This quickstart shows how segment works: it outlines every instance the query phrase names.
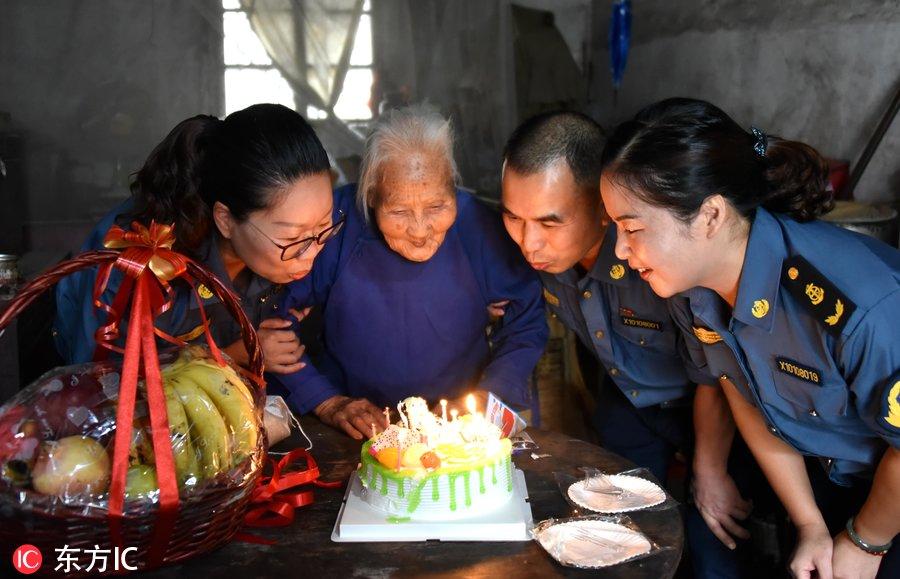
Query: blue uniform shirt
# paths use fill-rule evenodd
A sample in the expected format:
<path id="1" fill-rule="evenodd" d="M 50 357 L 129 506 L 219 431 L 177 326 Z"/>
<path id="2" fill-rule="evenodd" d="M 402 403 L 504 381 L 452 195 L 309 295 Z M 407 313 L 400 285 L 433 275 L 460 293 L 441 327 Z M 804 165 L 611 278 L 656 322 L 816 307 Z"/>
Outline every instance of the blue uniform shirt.
<path id="1" fill-rule="evenodd" d="M 87 362 L 92 359 L 96 346 L 94 335 L 104 315 L 93 305 L 93 290 L 98 268 L 90 268 L 68 276 L 59 283 L 56 290 L 57 313 L 54 325 L 55 342 L 60 355 L 70 364 Z M 284 286 L 274 284 L 246 269 L 232 282 L 227 275 L 216 243 L 211 237 L 196 252 L 199 259 L 217 278 L 241 297 L 241 306 L 255 328 L 263 319 L 279 317 L 277 309 Z M 176 292 L 172 308 L 155 318 L 155 325 L 163 331 L 189 341 L 196 339 L 204 340 L 200 332 L 202 320 L 196 299 L 182 280 L 174 280 L 170 283 Z M 213 338 L 220 347 L 226 347 L 241 338 L 240 327 L 218 298 L 200 289 Z M 116 224 L 130 230 L 133 201 L 128 199 L 109 213 L 100 221 L 82 246 L 81 251 L 103 249 L 103 239 L 112 225 Z M 110 304 L 122 280 L 122 273 L 114 268 L 102 300 Z M 120 323 L 122 337 L 118 344 L 123 346 L 127 328 L 127 314 Z"/>
<path id="2" fill-rule="evenodd" d="M 421 396 L 433 400 L 458 396 L 476 387 L 491 390 L 511 405 L 526 405 L 528 378 L 543 351 L 548 335 L 539 280 L 507 236 L 498 215 L 464 192 L 457 191 L 457 218 L 434 257 L 423 263 L 410 262 L 389 248 L 374 223 L 367 223 L 355 204 L 355 185 L 334 192 L 335 210 L 343 210 L 348 219 L 341 234 L 325 246 L 308 277 L 290 284 L 285 308 L 322 305 L 324 322 L 324 354 L 315 367 L 311 364 L 293 375 L 269 376 L 270 387 L 280 383 L 290 405 L 304 413 L 312 410 L 320 403 L 335 395 L 363 396 L 378 405 L 393 405 L 407 396 Z M 492 348 L 484 332 L 488 324 L 487 304 L 509 298 L 502 327 L 491 336 Z"/>
<path id="3" fill-rule="evenodd" d="M 801 223 L 759 208 L 752 225 L 733 313 L 716 293 L 705 288 L 694 288 L 684 293 L 689 302 L 671 301 L 673 317 L 686 335 L 690 354 L 713 375 L 729 378 L 747 400 L 759 408 L 771 432 L 802 453 L 822 458 L 831 479 L 840 484 L 850 484 L 853 475 L 870 477 L 887 445 L 900 446 L 900 331 L 900 252 L 878 241 L 822 222 Z"/>
<path id="4" fill-rule="evenodd" d="M 550 309 L 565 325 L 576 333 L 583 344 L 596 355 L 614 382 L 635 406 L 641 408 L 676 400 L 692 393 L 692 382 L 701 383 L 710 381 L 709 376 L 695 368 L 682 355 L 684 350 L 679 329 L 672 321 L 665 300 L 657 296 L 639 274 L 615 257 L 616 231 L 614 227 L 609 227 L 603 240 L 598 258 L 590 272 L 580 280 L 574 268 L 559 274 L 540 273 L 545 289 L 544 295 Z"/>

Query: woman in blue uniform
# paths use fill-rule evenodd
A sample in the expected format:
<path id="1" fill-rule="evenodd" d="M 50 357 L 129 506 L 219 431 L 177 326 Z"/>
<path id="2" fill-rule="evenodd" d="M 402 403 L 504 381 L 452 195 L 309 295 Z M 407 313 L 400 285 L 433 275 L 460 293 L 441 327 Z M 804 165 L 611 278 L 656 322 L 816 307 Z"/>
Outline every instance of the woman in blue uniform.
<path id="1" fill-rule="evenodd" d="M 543 350 L 547 337 L 540 283 L 504 232 L 499 216 L 454 186 L 456 175 L 450 122 L 423 107 L 392 111 L 380 121 L 367 142 L 359 187 L 351 186 L 335 191 L 335 209 L 346 215 L 346 225 L 340 238 L 322 252 L 310 277 L 290 285 L 288 309 L 322 305 L 324 320 L 324 355 L 318 363 L 292 375 L 278 377 L 290 405 L 301 412 L 313 411 L 324 421 L 357 438 L 370 435 L 372 426 L 385 427 L 383 408 L 415 394 L 431 401 L 458 398 L 474 391 L 493 392 L 512 406 L 526 406 L 528 379 Z M 502 326 L 487 339 L 488 303 L 510 299 Z"/>
<path id="2" fill-rule="evenodd" d="M 322 245 L 341 227 L 333 221 L 329 158 L 311 127 L 298 113 L 279 105 L 261 104 L 233 113 L 223 120 L 202 114 L 179 123 L 151 154 L 132 182 L 133 196 L 102 219 L 81 249 L 102 249 L 105 234 L 114 223 L 128 230 L 132 221 L 175 223 L 176 249 L 201 262 L 241 297 L 243 308 L 258 331 L 268 372 L 293 372 L 301 367 L 302 345 L 276 308 L 284 284 L 307 275 Z M 92 295 L 96 270 L 87 270 L 64 279 L 58 286 L 55 334 L 59 353 L 72 364 L 91 360 L 95 347 L 94 334 L 100 324 Z M 200 335 L 202 321 L 196 301 L 181 280 L 175 280 L 176 297 L 172 308 L 156 319 L 157 328 L 188 340 Z M 198 289 L 211 324 L 210 328 L 215 341 L 238 362 L 247 363 L 238 325 L 211 292 L 202 287 Z M 122 278 L 115 271 L 103 299 L 109 304 Z"/>
<path id="3" fill-rule="evenodd" d="M 604 149 L 601 191 L 608 213 L 619 229 L 616 251 L 662 298 L 681 293 L 688 301 L 670 301 L 673 317 L 686 336 L 693 357 L 719 379 L 739 429 L 796 526 L 799 540 L 790 567 L 797 577 L 898 577 L 898 549 L 891 545 L 900 528 L 900 449 L 900 341 L 896 327 L 900 306 L 900 253 L 884 243 L 814 220 L 832 204 L 826 191 L 827 165 L 808 145 L 769 136 L 756 128 L 746 131 L 719 109 L 701 100 L 671 99 L 649 107 L 617 128 Z M 843 509 L 848 515 L 835 522 L 834 515 Z"/>

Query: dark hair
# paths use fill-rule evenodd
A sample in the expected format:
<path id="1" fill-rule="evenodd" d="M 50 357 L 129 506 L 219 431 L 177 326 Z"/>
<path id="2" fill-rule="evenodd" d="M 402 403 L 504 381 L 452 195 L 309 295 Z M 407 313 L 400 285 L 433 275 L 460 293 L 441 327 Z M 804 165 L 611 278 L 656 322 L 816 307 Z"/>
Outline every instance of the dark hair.
<path id="1" fill-rule="evenodd" d="M 566 111 L 556 111 L 539 114 L 526 120 L 514 130 L 504 149 L 503 157 L 506 167 L 523 174 L 530 175 L 543 171 L 559 159 L 564 158 L 573 174 L 576 182 L 583 191 L 596 194 L 601 175 L 600 158 L 604 143 L 604 131 L 593 119 L 581 113 Z"/>
<path id="2" fill-rule="evenodd" d="M 602 156 L 602 169 L 645 202 L 671 210 L 682 220 L 688 221 L 694 217 L 707 197 L 720 193 L 746 218 L 752 220 L 759 205 L 773 212 L 788 214 L 799 221 L 809 221 L 833 208 L 832 193 L 826 190 L 828 171 L 827 163 L 817 151 L 803 143 L 769 135 L 763 156 L 753 150 L 758 138 L 742 128 L 720 109 L 705 101 L 685 98 L 670 98 L 643 109 L 633 119 L 618 126 L 608 140 Z"/>
<path id="3" fill-rule="evenodd" d="M 269 206 L 279 191 L 301 177 L 327 172 L 330 166 L 326 152 L 312 128 L 300 114 L 282 105 L 257 104 L 231 114 L 223 120 L 207 115 L 199 115 L 180 122 L 152 152 L 141 169 L 134 174 L 131 189 L 137 200 L 137 220 L 148 224 L 151 219 L 165 223 L 174 223 L 178 248 L 191 254 L 209 234 L 212 226 L 211 209 L 216 200 L 227 206 L 236 219 L 243 220 L 252 212 Z"/>

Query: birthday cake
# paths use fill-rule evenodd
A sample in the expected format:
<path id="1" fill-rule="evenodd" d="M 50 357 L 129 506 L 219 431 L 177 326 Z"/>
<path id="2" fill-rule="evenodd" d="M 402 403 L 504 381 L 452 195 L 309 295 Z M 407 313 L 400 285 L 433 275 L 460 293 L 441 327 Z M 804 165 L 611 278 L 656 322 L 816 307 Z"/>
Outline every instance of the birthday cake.
<path id="1" fill-rule="evenodd" d="M 504 437 L 499 428 L 471 409 L 469 414 L 457 417 L 454 411 L 452 420 L 434 415 L 423 398 L 408 398 L 397 406 L 401 421 L 374 435 L 362 446 L 359 476 L 365 489 L 363 500 L 375 509 L 385 513 L 394 520 L 420 520 L 443 521 L 482 515 L 502 506 L 513 496 L 513 482 L 510 439 Z"/>

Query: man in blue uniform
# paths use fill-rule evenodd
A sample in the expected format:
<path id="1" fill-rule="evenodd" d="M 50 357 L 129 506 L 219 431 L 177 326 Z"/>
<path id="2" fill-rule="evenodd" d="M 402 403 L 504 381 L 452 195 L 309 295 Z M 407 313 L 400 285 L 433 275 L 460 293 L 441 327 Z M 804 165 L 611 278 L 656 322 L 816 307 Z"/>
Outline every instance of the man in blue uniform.
<path id="1" fill-rule="evenodd" d="M 694 402 L 695 384 L 712 384 L 715 379 L 689 362 L 678 327 L 671 321 L 666 300 L 660 299 L 629 265 L 615 256 L 616 230 L 609 226 L 599 194 L 600 156 L 604 142 L 603 130 L 587 116 L 568 112 L 539 115 L 523 123 L 511 136 L 504 153 L 502 207 L 506 229 L 533 268 L 539 271 L 548 308 L 571 330 L 602 365 L 597 406 L 592 422 L 603 446 L 650 470 L 663 484 L 676 450 L 691 447 L 691 404 L 701 418 L 696 424 L 697 442 L 694 454 L 695 501 L 707 524 L 693 511 L 696 531 L 689 533 L 696 569 L 708 570 L 708 574 L 736 576 L 736 563 L 710 531 L 732 550 L 736 545 L 733 537 L 748 538 L 748 532 L 737 523 L 748 516 L 751 506 L 742 497 L 724 468 L 735 430 L 726 406 L 711 394 L 710 386 L 699 386 Z"/>

